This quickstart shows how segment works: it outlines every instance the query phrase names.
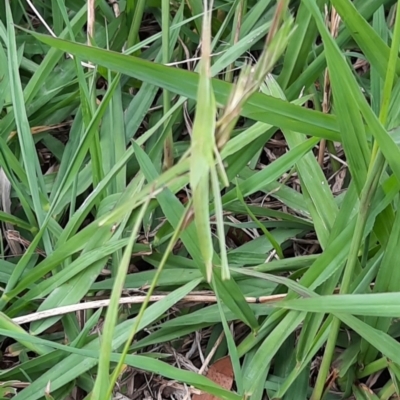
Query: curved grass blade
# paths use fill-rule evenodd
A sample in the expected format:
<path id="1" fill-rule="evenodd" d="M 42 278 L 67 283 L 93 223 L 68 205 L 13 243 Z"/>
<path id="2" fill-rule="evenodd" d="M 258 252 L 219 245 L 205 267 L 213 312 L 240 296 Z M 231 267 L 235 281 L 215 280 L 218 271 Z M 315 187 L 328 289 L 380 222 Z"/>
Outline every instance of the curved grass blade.
<path id="1" fill-rule="evenodd" d="M 105 323 L 108 329 L 103 332 L 98 368 L 98 371 L 92 395 L 93 400 L 97 399 L 101 400 L 103 395 L 108 392 L 109 382 L 110 356 L 112 348 L 112 340 L 115 326 L 117 322 L 119 301 L 122 293 L 125 279 L 130 264 L 133 247 L 137 237 L 150 197 L 147 202 L 142 207 L 136 218 L 136 220 L 130 237 L 117 272 L 111 295 L 110 304 L 105 319 Z"/>
<path id="2" fill-rule="evenodd" d="M 196 98 L 198 83 L 198 77 L 195 73 L 152 63 L 141 59 L 113 52 L 49 37 L 45 35 L 29 32 L 35 37 L 45 43 L 76 55 L 86 58 L 93 62 L 126 75 L 157 85 L 170 91 L 192 99 Z M 327 140 L 340 141 L 340 137 L 334 116 L 329 115 L 307 109 L 255 92 L 244 105 L 241 114 L 246 117 L 280 127 L 294 130 L 309 135 L 326 138 Z M 231 92 L 232 85 L 223 81 L 213 79 L 214 94 L 218 104 L 226 104 L 228 97 Z"/>
<path id="3" fill-rule="evenodd" d="M 307 298 L 284 301 L 274 304 L 275 307 L 295 310 L 319 313 L 329 313 L 334 314 L 338 313 L 345 314 L 387 317 L 399 317 L 400 313 L 400 299 L 397 293 L 375 293 L 371 294 L 364 294 L 332 295 L 320 296 L 313 298 Z"/>

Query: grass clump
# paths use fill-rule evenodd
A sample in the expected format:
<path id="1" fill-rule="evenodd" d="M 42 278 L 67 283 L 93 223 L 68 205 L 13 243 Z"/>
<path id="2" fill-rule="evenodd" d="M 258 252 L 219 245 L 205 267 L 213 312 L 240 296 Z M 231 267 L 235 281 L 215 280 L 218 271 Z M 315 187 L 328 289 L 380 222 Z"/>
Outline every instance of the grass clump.
<path id="1" fill-rule="evenodd" d="M 21 400 L 49 399 L 184 398 L 258 399 L 387 399 L 399 397 L 400 361 L 398 335 L 400 277 L 397 263 L 400 234 L 399 198 L 400 182 L 398 49 L 400 42 L 398 3 L 390 0 L 210 1 L 27 1 L 7 2 L 0 4 L 0 107 L 0 164 L 2 241 L 0 264 L 0 326 L 2 358 L 0 397 Z"/>

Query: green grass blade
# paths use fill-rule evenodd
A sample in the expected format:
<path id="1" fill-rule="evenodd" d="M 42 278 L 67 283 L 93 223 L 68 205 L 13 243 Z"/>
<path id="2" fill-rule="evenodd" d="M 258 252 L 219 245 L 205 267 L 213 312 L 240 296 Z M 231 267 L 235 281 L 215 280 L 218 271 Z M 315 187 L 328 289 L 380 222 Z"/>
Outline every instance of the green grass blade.
<path id="1" fill-rule="evenodd" d="M 48 37 L 35 33 L 31 34 L 43 42 L 82 57 L 87 57 L 91 61 L 111 69 L 144 81 L 150 81 L 154 84 L 186 97 L 195 99 L 198 85 L 198 77 L 194 73 L 154 64 L 143 60 L 104 50 Z M 335 119 L 334 117 L 306 109 L 257 93 L 252 95 L 243 107 L 242 115 L 255 120 L 290 129 L 335 141 L 340 141 Z M 223 81 L 213 80 L 212 82 L 217 103 L 225 104 L 231 91 L 231 85 Z"/>

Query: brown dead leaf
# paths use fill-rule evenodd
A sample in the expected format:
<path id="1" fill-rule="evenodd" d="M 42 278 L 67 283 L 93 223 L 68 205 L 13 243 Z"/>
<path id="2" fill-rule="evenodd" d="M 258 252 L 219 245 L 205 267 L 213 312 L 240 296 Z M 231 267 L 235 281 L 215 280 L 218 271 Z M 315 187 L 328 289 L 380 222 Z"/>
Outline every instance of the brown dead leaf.
<path id="1" fill-rule="evenodd" d="M 227 356 L 221 359 L 220 359 L 210 366 L 206 375 L 206 377 L 226 390 L 230 390 L 232 387 L 234 374 L 232 364 L 229 356 Z M 203 393 L 199 395 L 195 394 L 192 398 L 194 400 L 219 400 L 219 398 L 210 394 Z"/>
<path id="2" fill-rule="evenodd" d="M 348 169 L 344 168 L 338 172 L 335 178 L 335 181 L 332 187 L 332 192 L 335 194 L 341 191 L 346 177 L 347 170 Z"/>
<path id="3" fill-rule="evenodd" d="M 33 135 L 41 133 L 70 125 L 71 125 L 71 122 L 65 122 L 63 123 L 46 126 L 39 126 L 33 127 L 31 128 L 31 132 Z M 8 141 L 12 139 L 13 137 L 17 135 L 17 131 L 12 131 L 9 136 L 8 139 Z"/>
<path id="4" fill-rule="evenodd" d="M 241 229 L 233 228 L 233 227 L 228 230 L 227 236 L 235 243 L 235 245 L 239 246 L 243 245 L 243 244 L 251 241 L 251 238 Z"/>

